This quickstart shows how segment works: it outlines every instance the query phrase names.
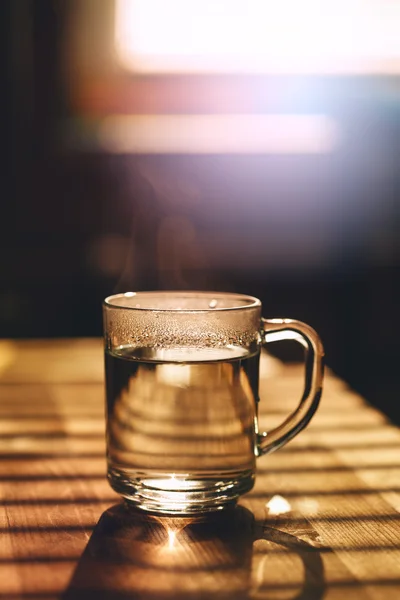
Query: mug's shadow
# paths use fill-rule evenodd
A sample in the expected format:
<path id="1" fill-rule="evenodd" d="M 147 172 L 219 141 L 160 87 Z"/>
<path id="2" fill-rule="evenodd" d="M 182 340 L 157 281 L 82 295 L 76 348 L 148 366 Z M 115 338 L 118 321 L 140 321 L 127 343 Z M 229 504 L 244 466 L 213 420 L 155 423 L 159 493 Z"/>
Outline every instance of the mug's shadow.
<path id="1" fill-rule="evenodd" d="M 144 599 L 151 600 L 178 599 L 241 600 L 255 596 L 259 598 L 276 598 L 276 587 L 253 582 L 252 574 L 253 544 L 256 540 L 268 540 L 267 549 L 263 553 L 262 570 L 268 570 L 268 546 L 277 549 L 281 557 L 286 548 L 302 560 L 303 582 L 292 589 L 290 595 L 284 594 L 285 598 L 292 600 L 319 600 L 324 596 L 325 585 L 322 559 L 317 549 L 292 535 L 270 528 L 265 528 L 255 520 L 251 512 L 240 506 L 200 519 L 150 516 L 119 503 L 103 513 L 78 563 L 63 600 L 81 599 L 112 600 Z"/>

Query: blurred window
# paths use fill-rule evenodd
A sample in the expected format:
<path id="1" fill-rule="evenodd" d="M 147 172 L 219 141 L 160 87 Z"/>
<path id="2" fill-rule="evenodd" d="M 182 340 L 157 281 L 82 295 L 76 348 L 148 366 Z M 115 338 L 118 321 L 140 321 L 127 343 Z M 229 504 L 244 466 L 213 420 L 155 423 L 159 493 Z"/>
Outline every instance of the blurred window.
<path id="1" fill-rule="evenodd" d="M 391 0 L 337 0 L 333 2 L 320 0 L 210 0 L 117 0 L 115 20 L 115 41 L 119 60 L 128 69 L 135 72 L 282 73 L 391 73 L 400 71 L 400 2 Z"/>

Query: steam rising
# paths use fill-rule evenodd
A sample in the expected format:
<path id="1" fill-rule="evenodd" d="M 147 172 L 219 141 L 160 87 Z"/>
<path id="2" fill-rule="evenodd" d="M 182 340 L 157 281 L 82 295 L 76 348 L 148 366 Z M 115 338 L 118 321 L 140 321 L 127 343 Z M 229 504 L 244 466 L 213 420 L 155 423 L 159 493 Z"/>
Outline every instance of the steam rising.
<path id="1" fill-rule="evenodd" d="M 185 175 L 159 161 L 143 160 L 135 163 L 133 172 L 129 176 L 127 182 L 129 188 L 126 200 L 132 202 L 132 233 L 121 275 L 113 292 L 123 292 L 127 290 L 166 289 L 205 289 L 209 284 L 205 254 L 193 216 L 193 208 L 201 202 L 200 189 Z"/>

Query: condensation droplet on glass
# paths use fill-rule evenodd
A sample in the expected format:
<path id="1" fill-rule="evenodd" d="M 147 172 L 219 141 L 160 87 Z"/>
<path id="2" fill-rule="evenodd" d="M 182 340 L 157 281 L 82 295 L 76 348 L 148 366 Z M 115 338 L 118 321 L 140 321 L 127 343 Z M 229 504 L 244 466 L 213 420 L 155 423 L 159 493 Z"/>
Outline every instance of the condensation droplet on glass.
<path id="1" fill-rule="evenodd" d="M 214 299 L 209 302 L 209 308 L 216 308 L 217 304 L 218 303 L 216 299 Z"/>

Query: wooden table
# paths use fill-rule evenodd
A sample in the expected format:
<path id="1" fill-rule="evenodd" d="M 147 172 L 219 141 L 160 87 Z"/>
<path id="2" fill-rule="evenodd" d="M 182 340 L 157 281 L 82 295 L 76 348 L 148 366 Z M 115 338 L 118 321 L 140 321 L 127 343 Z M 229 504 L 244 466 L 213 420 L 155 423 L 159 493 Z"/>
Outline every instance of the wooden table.
<path id="1" fill-rule="evenodd" d="M 131 598 L 286 599 L 400 599 L 400 431 L 328 371 L 320 410 L 308 429 L 281 451 L 259 459 L 256 488 L 234 509 L 199 523 L 184 519 L 147 517 L 125 509 L 106 481 L 104 449 L 103 365 L 101 340 L 0 341 L 0 520 L 0 598 L 101 598 L 126 599 Z M 302 369 L 297 366 L 286 366 L 265 355 L 261 388 L 262 419 L 269 427 L 296 403 L 302 386 Z"/>

